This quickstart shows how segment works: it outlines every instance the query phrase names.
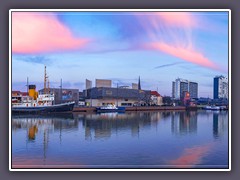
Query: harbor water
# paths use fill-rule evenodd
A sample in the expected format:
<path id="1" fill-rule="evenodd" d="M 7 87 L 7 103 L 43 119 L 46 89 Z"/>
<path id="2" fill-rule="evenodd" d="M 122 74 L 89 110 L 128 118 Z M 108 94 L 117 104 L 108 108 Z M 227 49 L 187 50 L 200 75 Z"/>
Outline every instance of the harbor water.
<path id="1" fill-rule="evenodd" d="M 228 111 L 213 111 L 200 110 L 196 111 L 168 111 L 136 112 L 91 114 L 81 113 L 38 115 L 12 115 L 12 139 L 11 143 L 12 147 L 12 168 L 99 168 L 180 168 L 206 168 L 221 169 L 228 168 L 229 161 L 228 156 L 229 147 L 228 116 Z"/>

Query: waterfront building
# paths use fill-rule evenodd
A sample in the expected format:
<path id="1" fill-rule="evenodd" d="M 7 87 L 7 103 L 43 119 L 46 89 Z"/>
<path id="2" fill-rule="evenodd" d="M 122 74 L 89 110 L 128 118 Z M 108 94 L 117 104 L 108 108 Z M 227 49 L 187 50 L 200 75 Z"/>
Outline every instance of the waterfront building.
<path id="1" fill-rule="evenodd" d="M 190 105 L 190 93 L 188 91 L 184 91 L 183 94 L 183 98 L 180 100 L 184 103 L 182 104 L 184 105 L 187 106 L 185 105 Z"/>
<path id="2" fill-rule="evenodd" d="M 198 98 L 198 83 L 184 79 L 178 78 L 176 80 L 172 82 L 172 95 L 173 99 L 179 100 L 184 98 L 184 92 L 189 92 L 190 96 L 190 98 Z"/>
<path id="3" fill-rule="evenodd" d="M 53 93 L 54 95 L 54 104 L 58 104 L 71 101 L 75 101 L 75 104 L 78 105 L 79 101 L 79 89 L 71 89 L 55 88 L 49 88 L 49 92 L 50 94 Z M 42 89 L 38 91 L 40 95 L 44 93 L 44 89 Z"/>
<path id="4" fill-rule="evenodd" d="M 115 87 L 117 88 L 109 87 L 93 87 L 95 88 L 88 89 L 83 91 L 85 96 L 85 101 L 88 106 L 103 106 L 109 104 L 113 104 L 117 106 L 130 106 L 137 105 L 150 104 L 151 92 L 150 90 L 141 90 L 135 89 L 123 88 Z"/>
<path id="5" fill-rule="evenodd" d="M 222 76 L 218 76 L 214 77 L 213 95 L 214 99 L 219 99 L 223 98 L 224 99 L 228 99 L 228 78 L 221 75 Z"/>
<path id="6" fill-rule="evenodd" d="M 151 91 L 151 103 L 149 104 L 153 105 L 157 105 L 159 106 L 163 105 L 163 100 L 161 95 L 156 91 Z"/>
<path id="7" fill-rule="evenodd" d="M 190 81 L 189 82 L 189 92 L 191 100 L 193 98 L 198 98 L 198 83 Z"/>
<path id="8" fill-rule="evenodd" d="M 14 91 L 12 91 L 12 96 L 27 96 L 28 94 L 28 92 Z"/>

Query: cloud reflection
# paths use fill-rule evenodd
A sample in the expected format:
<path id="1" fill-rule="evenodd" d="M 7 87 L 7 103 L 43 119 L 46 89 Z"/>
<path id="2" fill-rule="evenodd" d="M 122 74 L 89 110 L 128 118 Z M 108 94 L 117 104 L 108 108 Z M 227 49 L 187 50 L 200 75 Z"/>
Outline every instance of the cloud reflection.
<path id="1" fill-rule="evenodd" d="M 182 154 L 178 158 L 169 161 L 169 164 L 177 167 L 178 168 L 191 168 L 196 165 L 200 163 L 201 163 L 203 157 L 212 149 L 213 145 L 214 144 L 204 144 L 206 145 L 198 146 L 194 146 L 190 148 L 186 148 L 184 149 Z"/>

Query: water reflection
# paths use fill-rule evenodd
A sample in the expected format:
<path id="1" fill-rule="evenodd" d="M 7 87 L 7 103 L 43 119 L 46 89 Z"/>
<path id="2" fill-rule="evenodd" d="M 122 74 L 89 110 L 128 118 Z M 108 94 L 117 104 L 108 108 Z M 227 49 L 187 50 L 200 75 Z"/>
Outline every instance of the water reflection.
<path id="1" fill-rule="evenodd" d="M 151 114 L 146 112 L 147 113 L 126 113 L 122 114 L 114 113 L 100 114 L 82 115 L 84 116 L 79 115 L 79 119 L 81 119 L 84 127 L 85 127 L 86 137 L 86 139 L 90 139 L 93 137 L 97 139 L 106 138 L 110 138 L 112 133 L 122 133 L 120 132 L 130 130 L 133 137 L 134 136 L 138 136 L 139 134 L 140 128 L 142 127 L 146 128 L 151 126 L 151 125 L 155 126 L 157 125 L 155 122 L 160 120 L 159 115 L 160 114 L 154 114 L 152 117 Z M 94 133 L 94 136 L 91 134 Z"/>
<path id="2" fill-rule="evenodd" d="M 218 139 L 219 138 L 222 136 L 223 136 L 223 135 L 226 130 L 227 128 L 228 130 L 228 122 L 224 120 L 228 118 L 228 115 L 225 111 L 225 113 L 223 112 L 222 111 L 220 116 L 219 114 L 220 112 L 216 112 L 214 113 L 213 114 L 213 134 L 214 138 Z"/>
<path id="3" fill-rule="evenodd" d="M 185 113 L 180 112 L 172 113 L 171 118 L 171 129 L 173 134 L 178 134 L 183 135 L 187 133 L 196 133 L 197 131 L 197 111 L 188 111 Z"/>
<path id="4" fill-rule="evenodd" d="M 220 111 L 214 112 L 210 111 L 206 112 L 196 111 L 180 111 L 178 112 L 143 112 L 133 113 L 129 112 L 121 114 L 122 113 L 113 113 L 91 114 L 71 114 L 73 113 L 65 114 L 47 115 L 41 116 L 37 115 L 19 116 L 12 116 L 12 130 L 16 131 L 19 129 L 26 129 L 28 134 L 28 140 L 35 140 L 36 135 L 40 129 L 40 131 L 54 132 L 59 131 L 61 136 L 62 131 L 68 129 L 72 131 L 78 131 L 80 123 L 84 127 L 85 135 L 85 139 L 88 140 L 95 138 L 110 138 L 112 133 L 116 133 L 127 130 L 131 130 L 132 136 L 138 136 L 141 130 L 148 128 L 155 127 L 155 128 L 159 125 L 160 121 L 166 121 L 171 119 L 171 130 L 172 134 L 179 135 L 184 135 L 193 133 L 197 133 L 198 125 L 198 119 L 203 117 L 198 116 L 200 115 L 206 116 L 212 120 L 213 137 L 218 138 L 222 133 L 228 129 L 228 121 L 225 120 L 228 118 L 228 113 L 224 111 Z"/>
<path id="5" fill-rule="evenodd" d="M 228 144 L 227 139 L 228 126 L 228 111 L 222 111 L 214 112 L 212 111 L 166 111 L 162 112 L 137 112 L 115 113 L 89 114 L 80 113 L 41 115 L 31 115 L 25 116 L 16 115 L 12 116 L 12 130 L 13 164 L 19 164 L 24 165 L 24 157 L 29 164 L 33 160 L 40 159 L 37 163 L 45 165 L 54 164 L 64 164 L 68 163 L 77 165 L 82 164 L 98 164 L 105 163 L 128 164 L 135 163 L 139 165 L 149 164 L 154 165 L 170 165 L 180 167 L 193 167 L 197 164 L 209 164 L 218 162 L 216 155 L 219 149 L 214 148 L 221 138 L 223 139 L 220 143 Z M 207 161 L 203 159 L 206 155 L 210 156 Z M 227 162 L 227 154 L 221 157 L 225 157 L 224 162 Z M 29 143 L 33 145 L 31 147 L 23 143 Z M 221 153 L 227 153 L 225 148 Z M 177 138 L 181 137 L 181 141 Z M 106 157 L 103 159 L 99 157 Z"/>

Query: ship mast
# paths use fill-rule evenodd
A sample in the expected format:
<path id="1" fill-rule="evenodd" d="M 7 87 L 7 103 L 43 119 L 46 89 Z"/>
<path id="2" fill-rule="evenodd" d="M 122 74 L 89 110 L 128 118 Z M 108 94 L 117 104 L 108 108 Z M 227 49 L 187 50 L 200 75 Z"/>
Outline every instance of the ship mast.
<path id="1" fill-rule="evenodd" d="M 27 88 L 27 95 L 29 95 L 29 85 L 28 76 L 27 78 L 27 86 L 26 84 Z"/>
<path id="2" fill-rule="evenodd" d="M 47 92 L 50 93 L 50 90 L 49 83 L 50 85 L 49 81 L 49 77 L 48 79 L 48 83 Z"/>
<path id="3" fill-rule="evenodd" d="M 48 93 L 47 92 L 47 79 L 48 77 L 46 73 L 46 65 L 45 67 L 44 70 L 45 68 L 44 73 L 44 94 Z M 48 85 L 49 86 L 49 82 Z M 50 87 L 48 87 L 48 88 L 49 88 Z"/>

